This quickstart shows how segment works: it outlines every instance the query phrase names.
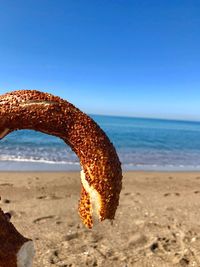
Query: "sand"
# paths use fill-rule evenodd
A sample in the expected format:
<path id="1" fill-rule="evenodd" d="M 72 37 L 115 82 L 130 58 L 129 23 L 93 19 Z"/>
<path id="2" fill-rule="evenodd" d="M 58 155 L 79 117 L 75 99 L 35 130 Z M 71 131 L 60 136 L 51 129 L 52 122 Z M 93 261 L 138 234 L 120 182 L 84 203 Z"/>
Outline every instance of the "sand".
<path id="1" fill-rule="evenodd" d="M 0 194 L 2 198 L 1 204 L 2 210 L 12 212 L 12 221 L 18 230 L 26 236 L 34 240 L 36 251 L 33 267 L 47 267 L 60 266 L 64 267 L 87 266 L 120 267 L 131 266 L 146 267 L 153 266 L 157 267 L 188 266 L 200 266 L 200 173 L 195 172 L 173 173 L 167 172 L 163 173 L 157 172 L 130 172 L 124 173 L 123 188 L 120 201 L 120 205 L 117 211 L 116 218 L 112 225 L 109 221 L 101 222 L 92 230 L 87 230 L 80 221 L 77 210 L 80 188 L 80 178 L 77 172 L 72 173 L 68 172 L 63 173 L 23 172 L 0 172 Z"/>

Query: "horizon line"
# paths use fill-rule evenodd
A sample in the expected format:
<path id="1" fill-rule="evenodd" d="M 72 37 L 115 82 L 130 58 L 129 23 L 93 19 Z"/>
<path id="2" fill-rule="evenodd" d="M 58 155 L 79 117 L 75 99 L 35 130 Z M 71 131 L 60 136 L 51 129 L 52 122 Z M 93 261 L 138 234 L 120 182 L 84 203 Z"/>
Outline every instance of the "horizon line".
<path id="1" fill-rule="evenodd" d="M 100 116 L 113 117 L 124 118 L 137 119 L 141 119 L 158 120 L 174 121 L 187 122 L 195 122 L 200 123 L 200 119 L 195 119 L 179 118 L 174 118 L 160 117 L 156 117 L 140 116 L 126 115 L 110 114 L 106 114 L 90 113 L 86 113 L 90 116 Z"/>

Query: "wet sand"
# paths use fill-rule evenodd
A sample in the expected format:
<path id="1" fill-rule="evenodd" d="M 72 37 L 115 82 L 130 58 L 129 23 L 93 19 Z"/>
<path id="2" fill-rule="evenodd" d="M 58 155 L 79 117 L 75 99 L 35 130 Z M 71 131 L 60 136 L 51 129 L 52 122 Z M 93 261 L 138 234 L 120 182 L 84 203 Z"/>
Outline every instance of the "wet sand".
<path id="1" fill-rule="evenodd" d="M 78 172 L 53 172 L 49 173 L 43 172 L 0 172 L 0 181 L 1 208 L 12 213 L 12 221 L 18 230 L 26 236 L 34 240 L 36 251 L 33 267 L 51 267 L 55 266 L 64 267 L 86 266 L 121 267 L 129 266 L 147 267 L 200 266 L 200 173 L 196 172 L 162 172 L 124 172 L 123 189 L 121 195 L 120 203 L 113 226 L 108 220 L 99 224 L 92 230 L 88 230 L 82 225 L 77 212 L 80 188 L 80 177 Z"/>

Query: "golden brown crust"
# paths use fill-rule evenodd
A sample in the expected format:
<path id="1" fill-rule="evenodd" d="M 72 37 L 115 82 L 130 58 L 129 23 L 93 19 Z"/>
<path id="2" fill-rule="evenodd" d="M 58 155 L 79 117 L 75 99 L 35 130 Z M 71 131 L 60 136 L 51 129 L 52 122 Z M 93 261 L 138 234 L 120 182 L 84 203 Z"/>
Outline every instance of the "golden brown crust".
<path id="1" fill-rule="evenodd" d="M 27 239 L 20 234 L 15 228 L 12 223 L 10 223 L 7 217 L 0 208 L 0 267 L 17 267 L 17 254 L 20 249 L 23 245 L 25 243 L 29 241 L 29 239 Z"/>
<path id="2" fill-rule="evenodd" d="M 45 93 L 34 90 L 19 90 L 0 96 L 0 135 L 4 136 L 12 131 L 20 129 L 31 129 L 60 137 L 67 143 L 78 156 L 88 184 L 100 194 L 101 198 L 101 205 L 99 213 L 100 220 L 109 219 L 113 219 L 118 205 L 121 188 L 122 173 L 121 169 L 121 165 L 114 147 L 104 132 L 93 120 L 70 103 L 58 97 Z M 82 220 L 88 227 L 92 227 L 92 215 L 87 213 L 87 215 L 82 212 L 87 205 L 91 205 L 89 195 L 82 188 L 82 196 L 79 205 L 79 210 Z"/>
<path id="3" fill-rule="evenodd" d="M 93 225 L 93 223 L 91 215 L 91 208 L 92 208 L 91 206 L 90 199 L 88 194 L 82 186 L 81 191 L 81 196 L 79 208 L 79 213 L 82 220 L 87 226 L 87 227 L 91 229 Z"/>

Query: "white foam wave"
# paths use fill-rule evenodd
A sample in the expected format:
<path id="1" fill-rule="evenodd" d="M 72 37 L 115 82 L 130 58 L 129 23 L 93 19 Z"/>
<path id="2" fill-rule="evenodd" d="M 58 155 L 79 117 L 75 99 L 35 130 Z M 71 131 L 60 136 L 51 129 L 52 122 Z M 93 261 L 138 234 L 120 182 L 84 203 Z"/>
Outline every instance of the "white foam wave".
<path id="1" fill-rule="evenodd" d="M 199 164 L 195 165 L 191 165 L 175 164 L 167 164 L 163 165 L 159 164 L 140 164 L 130 163 L 121 164 L 124 171 L 129 170 L 137 170 L 162 171 L 181 171 L 191 171 L 193 170 L 198 171 L 200 170 L 200 166 Z"/>
<path id="2" fill-rule="evenodd" d="M 75 165 L 79 165 L 79 162 L 65 161 L 55 161 L 43 159 L 24 158 L 20 157 L 19 159 L 19 157 L 7 156 L 1 156 L 0 159 L 0 161 L 7 161 L 22 162 L 37 163 L 54 164 L 62 164 Z"/>

